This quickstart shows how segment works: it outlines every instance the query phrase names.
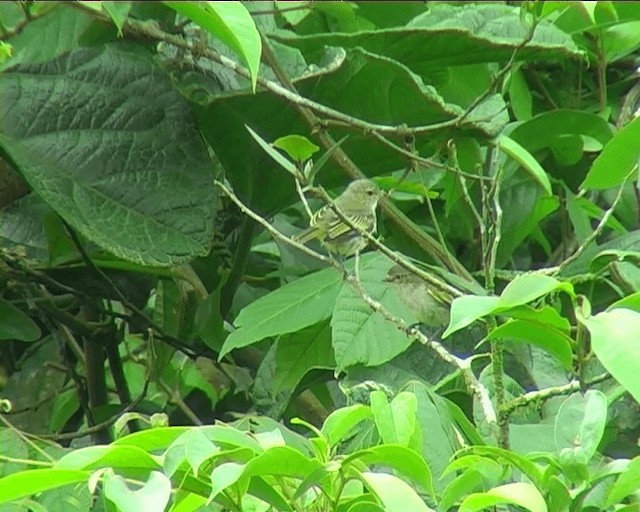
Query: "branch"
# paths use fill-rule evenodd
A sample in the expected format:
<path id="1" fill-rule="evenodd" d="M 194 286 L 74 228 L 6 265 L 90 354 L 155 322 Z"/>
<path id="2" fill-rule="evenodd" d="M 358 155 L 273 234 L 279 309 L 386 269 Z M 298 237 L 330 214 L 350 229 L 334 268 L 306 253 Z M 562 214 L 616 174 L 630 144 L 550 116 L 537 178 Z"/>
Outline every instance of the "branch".
<path id="1" fill-rule="evenodd" d="M 504 404 L 500 411 L 504 415 L 508 416 L 518 408 L 527 406 L 533 403 L 545 401 L 553 397 L 559 396 L 568 395 L 581 390 L 581 385 L 579 381 L 575 380 L 565 385 L 546 388 L 542 390 L 530 392 L 520 396 Z M 594 385 L 612 379 L 611 374 L 604 373 L 586 382 L 586 387 L 590 387 Z"/>
<path id="2" fill-rule="evenodd" d="M 462 374 L 470 392 L 478 398 L 487 422 L 493 425 L 497 424 L 497 417 L 487 389 L 481 384 L 470 368 L 473 357 L 462 359 L 450 353 L 438 342 L 431 340 L 416 328 L 410 326 L 401 318 L 395 316 L 380 303 L 368 295 L 366 291 L 354 275 L 344 272 L 344 280 L 354 288 L 369 307 L 380 314 L 408 336 L 431 348 L 441 359 L 457 368 Z M 243 204 L 232 191 L 216 179 L 216 183 L 223 191 L 242 211 L 264 227 L 276 238 L 292 246 L 321 261 L 328 263 L 343 272 L 343 267 L 332 258 L 328 258 L 304 246 L 281 233 L 264 219 Z M 413 269 L 421 275 L 425 273 L 411 264 L 383 245 L 376 240 L 377 245 L 397 263 L 409 265 L 409 269 Z M 354 226 L 342 213 L 324 191 L 320 189 L 323 197 L 334 211 L 340 216 L 342 221 L 347 222 L 350 227 L 363 235 L 367 234 Z M 444 284 L 429 275 L 429 281 L 438 281 L 439 288 Z M 459 291 L 453 289 L 459 295 Z M 374 236 L 369 238 L 375 240 Z"/>
<path id="3" fill-rule="evenodd" d="M 623 183 L 622 183 L 614 200 L 610 207 L 605 212 L 596 228 L 584 241 L 573 254 L 567 258 L 557 267 L 553 268 L 553 274 L 559 274 L 570 264 L 577 260 L 591 243 L 601 234 L 606 224 L 613 213 L 623 194 L 624 188 L 629 178 L 628 176 Z"/>

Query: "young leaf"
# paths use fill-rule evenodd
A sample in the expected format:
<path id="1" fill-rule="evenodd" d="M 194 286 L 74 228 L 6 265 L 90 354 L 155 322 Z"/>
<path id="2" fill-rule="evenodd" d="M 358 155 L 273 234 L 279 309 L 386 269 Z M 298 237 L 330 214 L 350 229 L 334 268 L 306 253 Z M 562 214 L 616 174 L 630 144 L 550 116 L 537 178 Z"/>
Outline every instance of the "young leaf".
<path id="1" fill-rule="evenodd" d="M 320 148 L 314 144 L 305 137 L 298 135 L 290 135 L 278 138 L 273 142 L 273 146 L 286 152 L 294 161 L 303 162 L 312 157 Z"/>

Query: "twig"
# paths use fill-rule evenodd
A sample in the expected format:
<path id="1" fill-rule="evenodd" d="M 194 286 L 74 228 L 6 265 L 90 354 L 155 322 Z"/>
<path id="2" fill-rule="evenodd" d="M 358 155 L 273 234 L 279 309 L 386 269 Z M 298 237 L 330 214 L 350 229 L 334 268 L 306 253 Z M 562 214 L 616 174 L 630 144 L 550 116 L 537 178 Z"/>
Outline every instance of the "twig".
<path id="1" fill-rule="evenodd" d="M 300 198 L 306 213 L 310 219 L 313 215 L 307 201 L 303 191 L 300 183 L 298 179 L 293 180 L 295 181 L 296 190 Z"/>
<path id="2" fill-rule="evenodd" d="M 459 290 L 436 278 L 429 273 L 422 270 L 383 244 L 373 235 L 357 226 L 336 207 L 333 201 L 324 190 L 320 188 L 319 192 L 322 198 L 337 215 L 342 221 L 361 236 L 368 240 L 368 242 L 394 262 L 436 288 L 442 291 L 452 297 L 459 297 L 463 295 Z"/>
<path id="3" fill-rule="evenodd" d="M 624 191 L 624 188 L 629 178 L 628 176 L 620 186 L 618 192 L 611 206 L 604 213 L 597 227 L 584 241 L 573 254 L 568 257 L 557 267 L 553 270 L 553 274 L 559 274 L 570 264 L 577 260 L 594 240 L 600 235 L 609 219 L 613 213 L 617 205 L 621 199 Z"/>
<path id="4" fill-rule="evenodd" d="M 203 423 L 191 408 L 182 400 L 180 393 L 172 389 L 165 383 L 163 379 L 158 379 L 158 384 L 164 391 L 167 394 L 169 401 L 173 403 L 190 419 L 194 425 L 202 427 Z"/>
<path id="5" fill-rule="evenodd" d="M 393 315 L 382 304 L 370 297 L 356 277 L 345 272 L 344 277 L 345 281 L 355 288 L 361 297 L 372 309 L 380 314 L 408 336 L 416 339 L 421 343 L 431 348 L 446 362 L 451 364 L 461 371 L 468 388 L 479 400 L 487 421 L 494 426 L 497 422 L 497 417 L 487 389 L 480 383 L 471 370 L 471 362 L 474 358 L 461 359 L 450 353 L 439 343 L 428 338 L 415 327 L 408 326 L 404 320 Z M 302 245 L 283 234 L 246 206 L 220 181 L 215 182 L 232 201 L 247 215 L 263 226 L 276 238 L 303 251 L 307 254 L 322 261 L 330 264 L 342 272 L 343 268 L 336 260 L 324 256 Z M 323 189 L 319 189 L 323 198 L 343 221 L 362 235 L 369 234 L 354 226 L 335 205 Z M 425 273 L 394 253 L 383 245 L 378 243 L 379 247 L 384 248 L 396 263 L 403 263 L 416 270 L 419 276 Z M 433 277 L 426 274 L 432 282 Z M 441 288 L 443 284 L 436 280 Z M 453 289 L 459 295 L 459 291 Z"/>
<path id="6" fill-rule="evenodd" d="M 528 44 L 532 39 L 534 35 L 537 23 L 534 21 L 525 37 L 514 49 L 508 61 L 498 72 L 493 78 L 492 82 L 485 92 L 481 95 L 475 98 L 475 99 L 458 119 L 460 124 L 474 110 L 481 103 L 487 99 L 501 83 L 503 79 L 512 68 L 518 52 Z"/>
<path id="7" fill-rule="evenodd" d="M 163 335 L 163 341 L 172 346 L 189 357 L 193 359 L 199 355 L 197 352 L 179 343 L 176 343 L 174 339 L 168 336 L 164 335 L 164 330 L 146 314 L 130 301 L 112 280 L 95 263 L 88 254 L 73 228 L 65 222 L 68 233 L 79 253 L 85 265 L 107 284 L 117 296 L 119 301 L 128 309 L 144 320 L 146 324 Z"/>
<path id="8" fill-rule="evenodd" d="M 581 385 L 579 381 L 575 380 L 565 385 L 546 388 L 542 390 L 530 392 L 522 395 L 504 404 L 500 411 L 508 417 L 516 408 L 524 407 L 532 403 L 542 402 L 554 397 L 559 396 L 568 395 L 581 390 Z M 585 382 L 587 387 L 604 382 L 612 378 L 609 373 L 604 373 Z"/>
<path id="9" fill-rule="evenodd" d="M 94 434 L 112 425 L 124 414 L 133 410 L 146 396 L 150 380 L 146 379 L 143 389 L 139 396 L 129 404 L 120 412 L 114 415 L 102 422 L 80 431 L 60 434 L 33 434 L 22 431 L 18 431 L 27 436 L 32 438 L 49 439 L 57 441 L 70 440 L 83 437 Z M 1 414 L 0 419 L 2 419 Z"/>

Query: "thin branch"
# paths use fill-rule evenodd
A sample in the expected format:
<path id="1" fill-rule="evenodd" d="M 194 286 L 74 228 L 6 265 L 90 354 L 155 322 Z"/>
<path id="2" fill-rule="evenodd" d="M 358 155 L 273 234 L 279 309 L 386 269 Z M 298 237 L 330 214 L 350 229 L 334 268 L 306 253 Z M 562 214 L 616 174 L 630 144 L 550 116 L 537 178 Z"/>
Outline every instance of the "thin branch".
<path id="1" fill-rule="evenodd" d="M 319 192 L 322 198 L 343 222 L 366 239 L 371 245 L 384 254 L 391 260 L 434 287 L 442 291 L 452 297 L 459 297 L 464 294 L 456 288 L 451 286 L 430 274 L 417 267 L 397 253 L 393 251 L 383 244 L 373 235 L 357 226 L 336 207 L 333 201 L 324 190 L 320 188 Z"/>
<path id="2" fill-rule="evenodd" d="M 518 52 L 526 46 L 532 39 L 534 35 L 537 23 L 534 21 L 523 40 L 515 47 L 508 61 L 498 72 L 493 78 L 492 82 L 485 92 L 479 96 L 468 106 L 466 110 L 458 119 L 457 127 L 462 123 L 479 104 L 488 99 L 495 89 L 502 85 L 502 81 L 511 70 L 515 61 Z"/>
<path id="3" fill-rule="evenodd" d="M 111 426 L 124 414 L 130 412 L 141 403 L 147 394 L 149 384 L 149 380 L 146 379 L 143 389 L 139 396 L 125 407 L 122 411 L 114 415 L 102 422 L 80 431 L 60 434 L 33 434 L 23 431 L 19 431 L 24 435 L 32 438 L 47 439 L 58 441 L 71 440 L 95 434 Z M 0 419 L 2 419 L 1 414 Z"/>
<path id="4" fill-rule="evenodd" d="M 431 340 L 416 328 L 408 325 L 403 319 L 395 316 L 386 309 L 382 304 L 370 297 L 364 288 L 354 275 L 344 272 L 344 280 L 356 289 L 361 297 L 374 311 L 378 312 L 385 318 L 408 336 L 417 340 L 422 344 L 431 348 L 445 361 L 457 368 L 462 374 L 469 390 L 479 399 L 484 414 L 488 422 L 495 425 L 497 421 L 497 417 L 487 389 L 480 383 L 471 370 L 471 363 L 474 357 L 462 359 L 450 353 L 438 342 Z M 242 203 L 232 191 L 220 182 L 216 181 L 216 185 L 247 215 L 263 226 L 276 238 L 294 247 L 319 260 L 330 264 L 340 271 L 345 269 L 336 260 L 324 256 L 302 245 L 281 233 L 265 220 Z M 321 194 L 329 206 L 340 216 L 341 220 L 362 235 L 368 234 L 353 225 L 335 205 L 324 190 L 320 189 Z M 420 275 L 426 274 L 397 255 L 376 240 L 378 246 L 388 252 L 393 261 L 408 265 L 408 270 L 413 269 Z M 431 282 L 435 279 L 427 274 Z M 438 285 L 442 287 L 443 283 L 438 281 Z M 461 294 L 456 289 L 456 295 Z"/>
<path id="5" fill-rule="evenodd" d="M 293 180 L 295 181 L 296 190 L 307 214 L 308 218 L 311 218 L 313 214 L 312 213 L 305 196 L 300 183 L 298 179 Z"/>
<path id="6" fill-rule="evenodd" d="M 557 267 L 553 268 L 553 274 L 559 274 L 569 265 L 578 259 L 592 242 L 601 234 L 614 211 L 622 197 L 624 190 L 624 188 L 629 178 L 627 177 L 624 182 L 620 186 L 618 192 L 611 206 L 604 213 L 597 227 L 584 241 L 573 254 L 567 258 Z"/>
<path id="7" fill-rule="evenodd" d="M 569 395 L 575 392 L 581 391 L 581 385 L 579 381 L 575 380 L 565 385 L 546 388 L 542 390 L 530 392 L 522 395 L 504 404 L 500 411 L 507 416 L 511 415 L 516 409 L 527 406 L 533 403 L 538 403 L 543 402 L 553 397 L 560 396 Z M 586 381 L 586 387 L 590 387 L 608 380 L 612 378 L 607 372 Z"/>
<path id="8" fill-rule="evenodd" d="M 194 425 L 198 426 L 202 426 L 204 423 L 198 417 L 195 413 L 183 400 L 179 392 L 172 389 L 160 378 L 157 382 L 159 385 L 167 395 L 170 402 L 174 404 L 191 420 Z"/>

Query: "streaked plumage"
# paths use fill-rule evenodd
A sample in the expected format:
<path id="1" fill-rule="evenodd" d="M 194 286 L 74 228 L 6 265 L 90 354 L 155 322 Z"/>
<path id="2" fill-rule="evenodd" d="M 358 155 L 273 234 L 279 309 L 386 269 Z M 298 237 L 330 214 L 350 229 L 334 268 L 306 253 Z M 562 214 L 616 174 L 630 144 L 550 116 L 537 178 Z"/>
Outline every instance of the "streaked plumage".
<path id="1" fill-rule="evenodd" d="M 346 257 L 358 252 L 366 247 L 368 241 L 348 225 L 342 221 L 329 205 L 326 205 L 312 215 L 309 228 L 295 236 L 295 240 L 301 243 L 306 243 L 315 238 L 319 239 L 329 252 Z M 371 233 L 375 233 L 377 225 L 376 207 L 382 193 L 372 181 L 364 179 L 353 181 L 342 194 L 334 200 L 335 205 L 345 217 L 361 230 Z"/>

